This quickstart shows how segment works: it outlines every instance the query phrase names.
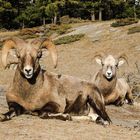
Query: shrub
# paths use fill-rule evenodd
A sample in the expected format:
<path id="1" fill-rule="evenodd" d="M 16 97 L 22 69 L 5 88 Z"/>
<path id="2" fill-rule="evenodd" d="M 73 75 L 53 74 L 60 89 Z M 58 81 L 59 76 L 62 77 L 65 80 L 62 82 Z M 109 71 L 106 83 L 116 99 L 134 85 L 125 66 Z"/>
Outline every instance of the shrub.
<path id="1" fill-rule="evenodd" d="M 129 18 L 125 19 L 120 19 L 110 25 L 113 27 L 117 27 L 129 25 L 133 24 L 138 22 L 138 20 L 133 18 Z"/>
<path id="2" fill-rule="evenodd" d="M 28 35 L 18 36 L 19 37 L 26 40 L 27 39 L 31 39 L 39 37 L 39 36 L 35 34 L 33 35 L 32 35 L 26 34 Z"/>
<path id="3" fill-rule="evenodd" d="M 60 23 L 63 24 L 75 23 L 79 23 L 87 21 L 88 20 L 84 20 L 80 18 L 70 18 L 69 15 L 65 15 L 67 16 L 62 16 L 60 19 Z"/>
<path id="4" fill-rule="evenodd" d="M 69 24 L 70 23 L 70 19 L 69 15 L 64 15 L 66 16 L 62 16 L 60 19 L 60 23 L 63 24 Z"/>
<path id="5" fill-rule="evenodd" d="M 71 27 L 71 26 L 67 24 L 63 24 L 58 28 L 57 33 L 60 35 L 67 33 L 68 31 Z"/>
<path id="6" fill-rule="evenodd" d="M 132 34 L 135 33 L 140 32 L 140 26 L 136 26 L 128 29 L 128 34 Z"/>
<path id="7" fill-rule="evenodd" d="M 81 23 L 89 21 L 90 20 L 84 20 L 80 18 L 70 18 L 70 23 Z"/>
<path id="8" fill-rule="evenodd" d="M 6 32 L 9 31 L 5 28 L 0 28 L 0 32 Z"/>
<path id="9" fill-rule="evenodd" d="M 41 33 L 39 32 L 41 31 L 36 28 L 25 28 L 20 31 L 20 35 L 33 35 L 37 33 Z"/>
<path id="10" fill-rule="evenodd" d="M 55 31 L 60 35 L 61 35 L 65 33 L 67 33 L 68 29 L 72 28 L 71 27 L 71 26 L 67 24 L 64 24 L 60 25 L 51 25 L 49 29 L 49 31 L 53 30 L 51 31 Z"/>
<path id="11" fill-rule="evenodd" d="M 58 33 L 56 34 L 61 35 L 67 33 L 68 33 L 68 31 L 71 27 L 71 26 L 67 24 L 57 25 L 51 24 L 51 25 L 44 27 L 43 26 L 31 28 L 25 28 L 21 30 L 19 35 L 23 38 L 28 38 L 26 37 L 32 38 L 40 36 L 40 35 L 49 37 L 50 36 L 54 33 Z"/>
<path id="12" fill-rule="evenodd" d="M 68 43 L 74 42 L 80 40 L 83 36 L 84 38 L 84 34 L 77 34 L 75 35 L 70 35 L 62 37 L 54 41 L 55 45 L 66 44 L 70 44 Z"/>

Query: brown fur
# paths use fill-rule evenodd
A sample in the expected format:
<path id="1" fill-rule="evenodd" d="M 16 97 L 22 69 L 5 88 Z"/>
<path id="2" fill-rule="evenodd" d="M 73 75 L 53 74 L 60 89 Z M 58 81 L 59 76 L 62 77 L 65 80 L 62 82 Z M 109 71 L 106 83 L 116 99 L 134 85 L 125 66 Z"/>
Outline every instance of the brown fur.
<path id="1" fill-rule="evenodd" d="M 38 50 L 30 47 L 31 42 L 28 47 L 22 48 L 23 49 L 17 52 L 19 56 L 19 62 L 15 74 L 13 82 L 10 89 L 7 91 L 6 96 L 7 102 L 9 106 L 9 112 L 5 113 L 1 120 L 2 121 L 7 120 L 12 118 L 15 112 L 15 115 L 19 115 L 23 113 L 31 113 L 31 114 L 35 112 L 42 117 L 52 118 L 53 116 L 48 113 L 59 113 L 58 115 L 60 118 L 60 113 L 62 114 L 66 113 L 78 115 L 88 115 L 89 111 L 88 103 L 94 111 L 95 110 L 98 115 L 105 121 L 111 122 L 111 121 L 105 110 L 104 100 L 98 89 L 95 85 L 77 78 L 69 76 L 63 75 L 59 75 L 47 72 L 42 70 L 39 64 L 39 58 L 37 57 L 39 52 L 37 51 L 41 51 L 40 46 Z M 23 70 L 27 63 L 34 68 L 34 72 L 32 78 L 26 78 Z M 53 60 L 55 61 L 55 66 L 57 61 L 56 50 L 54 53 L 54 46 L 52 43 L 48 43 L 51 44 L 48 48 L 52 53 Z M 43 47 L 48 44 L 46 41 L 43 45 Z M 38 44 L 38 42 L 34 42 L 34 44 Z M 64 118 L 63 114 L 61 117 Z M 52 48 L 53 45 L 53 50 Z"/>
<path id="2" fill-rule="evenodd" d="M 118 65 L 117 67 L 118 60 L 115 60 L 114 57 L 112 61 L 111 62 L 111 58 L 109 62 L 104 58 L 102 61 L 102 65 L 103 63 L 102 69 L 101 69 L 96 73 L 92 79 L 92 83 L 94 83 L 100 90 L 105 100 L 105 104 L 107 105 L 109 104 L 122 105 L 125 101 L 126 98 L 128 101 L 128 103 L 133 104 L 132 94 L 131 90 L 129 86 L 125 80 L 126 79 L 121 78 L 117 78 L 117 72 L 116 74 L 117 69 Z M 108 65 L 113 67 L 114 71 L 113 77 L 109 80 L 106 78 L 104 72 L 105 74 L 104 68 L 107 68 L 108 66 Z M 117 62 L 116 64 L 114 63 L 115 61 Z"/>

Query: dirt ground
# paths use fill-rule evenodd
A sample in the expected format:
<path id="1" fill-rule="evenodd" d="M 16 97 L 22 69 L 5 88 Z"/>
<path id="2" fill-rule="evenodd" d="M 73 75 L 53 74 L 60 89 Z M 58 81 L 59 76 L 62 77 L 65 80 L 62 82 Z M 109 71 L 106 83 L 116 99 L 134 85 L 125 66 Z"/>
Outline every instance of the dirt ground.
<path id="1" fill-rule="evenodd" d="M 126 105 L 120 107 L 116 107 L 112 105 L 106 107 L 109 115 L 113 122 L 110 126 L 105 127 L 94 123 L 95 122 L 81 121 L 71 121 L 49 120 L 43 120 L 39 118 L 34 116 L 24 115 L 17 117 L 9 121 L 0 123 L 0 139 L 3 140 L 73 140 L 113 140 L 111 139 L 118 140 L 140 140 L 140 98 L 136 98 L 134 106 Z M 53 71 L 57 73 L 65 74 L 79 77 L 83 79 L 90 80 L 91 77 L 100 67 L 95 63 L 94 58 L 95 54 L 99 52 L 103 52 L 109 54 L 117 55 L 121 53 L 125 53 L 128 57 L 129 65 L 125 64 L 118 70 L 118 76 L 124 76 L 128 74 L 139 75 L 140 61 L 139 63 L 140 55 L 140 33 L 137 33 L 129 35 L 127 34 L 128 28 L 139 25 L 139 24 L 124 27 L 114 28 L 110 27 L 111 20 L 106 22 L 89 23 L 82 25 L 74 27 L 74 31 L 68 34 L 85 33 L 85 37 L 79 41 L 66 45 L 57 46 L 58 53 L 59 57 L 59 61 L 57 69 L 53 69 L 52 61 L 50 57 L 48 57 L 41 62 L 46 66 L 47 71 Z M 3 70 L 0 62 L 0 113 L 7 111 L 7 106 L 4 94 L 7 88 L 12 80 L 14 72 L 13 70 Z M 136 63 L 138 64 L 138 68 L 136 67 Z"/>

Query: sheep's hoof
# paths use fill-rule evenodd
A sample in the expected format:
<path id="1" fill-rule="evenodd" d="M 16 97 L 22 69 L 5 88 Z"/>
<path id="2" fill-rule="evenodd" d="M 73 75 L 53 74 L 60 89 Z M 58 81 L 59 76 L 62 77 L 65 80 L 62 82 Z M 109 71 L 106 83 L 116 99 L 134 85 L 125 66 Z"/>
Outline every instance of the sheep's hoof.
<path id="1" fill-rule="evenodd" d="M 34 116 L 39 116 L 39 113 L 38 112 L 26 111 L 23 113 L 26 114 Z"/>
<path id="2" fill-rule="evenodd" d="M 130 99 L 128 102 L 129 105 L 134 105 L 134 101 Z"/>
<path id="3" fill-rule="evenodd" d="M 97 117 L 96 122 L 98 124 L 102 124 L 100 125 L 106 126 L 110 125 L 110 122 L 106 121 L 104 121 L 101 117 Z"/>
<path id="4" fill-rule="evenodd" d="M 116 103 L 116 107 L 117 105 L 118 107 L 124 105 L 125 103 L 125 101 L 120 101 Z"/>
<path id="5" fill-rule="evenodd" d="M 42 113 L 38 116 L 42 119 L 47 119 L 48 118 L 48 114 L 45 112 Z"/>
<path id="6" fill-rule="evenodd" d="M 10 117 L 6 115 L 2 114 L 0 114 L 0 122 L 4 122 L 5 121 L 10 120 Z"/>
<path id="7" fill-rule="evenodd" d="M 72 119 L 71 115 L 67 114 L 64 114 L 64 116 L 65 120 L 72 121 Z"/>

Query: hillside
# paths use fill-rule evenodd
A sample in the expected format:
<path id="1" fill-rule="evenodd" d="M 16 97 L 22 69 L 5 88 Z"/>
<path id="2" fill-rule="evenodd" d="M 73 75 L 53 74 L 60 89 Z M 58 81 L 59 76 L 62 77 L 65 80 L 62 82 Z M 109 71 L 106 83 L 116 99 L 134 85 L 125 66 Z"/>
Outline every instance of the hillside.
<path id="1" fill-rule="evenodd" d="M 109 25 L 114 21 L 107 21 L 105 22 L 85 23 L 77 24 L 73 25 L 73 28 L 71 32 L 57 37 L 58 38 L 64 36 L 82 33 L 86 35 L 80 40 L 69 44 L 58 45 L 57 47 L 59 58 L 58 67 L 55 69 L 53 69 L 52 61 L 50 57 L 45 58 L 42 63 L 48 71 L 53 71 L 60 74 L 65 74 L 69 75 L 76 76 L 83 79 L 90 80 L 91 76 L 100 68 L 94 61 L 94 56 L 98 53 L 103 52 L 106 54 L 111 54 L 116 55 L 125 53 L 128 58 L 129 65 L 125 64 L 118 71 L 119 77 L 124 77 L 127 79 L 129 78 L 131 86 L 134 86 L 135 81 L 135 90 L 137 87 L 137 95 L 139 95 L 140 93 L 139 87 L 140 83 L 139 73 L 140 69 L 140 33 L 128 34 L 128 29 L 136 26 L 140 26 L 140 23 L 135 24 L 127 26 L 114 28 Z M 20 116 L 15 118 L 12 121 L 0 123 L 0 135 L 2 140 L 16 140 L 20 139 L 25 140 L 44 140 L 48 139 L 52 140 L 56 139 L 61 140 L 63 139 L 68 140 L 72 139 L 79 140 L 94 139 L 109 140 L 107 139 L 122 140 L 126 139 L 129 140 L 138 140 L 140 137 L 140 98 L 137 98 L 134 106 L 124 105 L 123 107 L 107 106 L 107 110 L 113 122 L 113 124 L 107 127 L 100 126 L 92 122 L 81 122 L 53 120 L 42 120 L 36 117 L 25 115 Z M 7 110 L 7 106 L 3 94 L 12 80 L 14 72 L 14 70 L 3 70 L 1 63 L 0 64 L 0 101 L 0 114 Z M 0 32 L 0 36 L 2 35 Z M 54 40 L 57 38 L 53 38 Z"/>

